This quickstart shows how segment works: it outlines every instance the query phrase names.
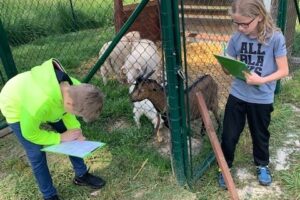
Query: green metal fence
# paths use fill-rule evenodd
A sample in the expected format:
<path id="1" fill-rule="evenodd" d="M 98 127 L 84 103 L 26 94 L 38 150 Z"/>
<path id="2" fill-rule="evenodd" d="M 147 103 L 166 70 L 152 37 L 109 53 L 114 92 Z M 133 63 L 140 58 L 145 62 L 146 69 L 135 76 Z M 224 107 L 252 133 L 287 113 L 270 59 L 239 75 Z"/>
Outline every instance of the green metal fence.
<path id="1" fill-rule="evenodd" d="M 8 42 L 7 36 L 2 23 L 1 18 L 0 21 L 0 54 L 1 62 L 3 66 L 4 67 L 0 68 L 0 89 L 2 89 L 2 87 L 6 82 L 8 80 L 14 76 L 18 73 L 14 62 L 10 48 Z M 7 127 L 7 125 L 3 116 L 1 114 L 0 117 L 0 130 L 3 128 Z"/>
<path id="2" fill-rule="evenodd" d="M 105 62 L 116 64 L 109 56 L 123 42 L 122 37 L 129 31 L 139 31 L 142 38 L 153 41 L 161 57 L 162 71 L 167 73 L 165 78 L 167 82 L 169 117 L 171 127 L 169 137 L 171 141 L 171 155 L 173 167 L 178 183 L 181 185 L 194 183 L 214 160 L 214 155 L 207 137 L 200 134 L 201 126 L 200 120 L 190 121 L 188 108 L 184 103 L 186 99 L 185 92 L 194 81 L 205 74 L 210 74 L 218 84 L 219 90 L 217 97 L 219 101 L 219 112 L 223 113 L 231 78 L 225 75 L 212 54 L 221 54 L 234 29 L 231 25 L 231 19 L 228 12 L 231 0 L 210 0 L 198 1 L 192 0 L 178 1 L 156 0 L 152 1 L 146 0 L 139 1 L 135 0 L 51 0 L 47 1 L 39 0 L 1 0 L 0 5 L 0 15 L 7 37 L 7 41 L 12 52 L 13 60 L 17 67 L 17 71 L 22 72 L 52 57 L 58 58 L 72 75 L 86 82 L 92 81 L 104 87 L 99 72 Z M 272 4 L 271 10 L 276 19 L 278 11 L 283 14 L 286 7 L 280 1 L 276 4 Z M 2 58 L 1 71 L 1 76 L 3 84 L 9 77 L 9 73 L 4 70 L 7 55 Z M 99 56 L 99 51 L 107 41 L 112 41 L 106 50 Z M 284 14 L 280 15 L 278 22 L 285 23 Z M 118 72 L 114 71 L 112 78 L 119 76 Z M 286 9 L 294 9 L 289 2 Z M 214 123 L 216 130 L 222 129 Z M 125 85 L 117 82 L 116 87 Z M 142 57 L 147 51 L 140 51 Z M 118 54 L 125 53 L 124 48 Z M 152 55 L 148 55 L 148 59 L 152 59 Z M 132 117 L 132 112 L 127 115 Z"/>

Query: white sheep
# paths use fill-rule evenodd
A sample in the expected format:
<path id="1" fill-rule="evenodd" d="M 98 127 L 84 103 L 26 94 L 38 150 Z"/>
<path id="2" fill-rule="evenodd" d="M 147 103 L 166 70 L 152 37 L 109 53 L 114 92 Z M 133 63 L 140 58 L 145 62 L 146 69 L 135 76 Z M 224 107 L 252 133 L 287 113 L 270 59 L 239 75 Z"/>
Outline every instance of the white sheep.
<path id="1" fill-rule="evenodd" d="M 132 48 L 133 42 L 141 40 L 140 39 L 140 33 L 137 31 L 132 31 L 123 36 L 119 42 L 115 47 L 101 67 L 100 70 L 101 75 L 103 80 L 103 82 L 106 86 L 108 76 L 111 75 L 115 74 L 118 81 L 122 83 L 123 82 L 124 82 L 123 78 L 120 73 L 120 69 L 123 65 L 127 56 L 130 54 Z M 111 43 L 111 41 L 104 44 L 99 52 L 99 59 L 107 49 Z"/>
<path id="2" fill-rule="evenodd" d="M 159 53 L 156 45 L 151 40 L 145 39 L 141 39 L 141 40 L 133 42 L 131 53 L 128 55 L 124 64 L 121 68 L 121 73 L 127 77 L 127 82 L 131 84 L 133 84 L 137 77 L 138 77 L 143 74 L 148 73 L 154 70 L 157 71 L 150 77 L 153 79 L 159 82 L 161 82 L 162 78 L 161 61 L 161 57 Z"/>
<path id="3" fill-rule="evenodd" d="M 145 100 L 135 102 L 133 103 L 134 107 L 133 108 L 134 120 L 138 128 L 142 127 L 141 126 L 140 121 L 141 116 L 145 115 L 152 123 L 154 127 L 154 129 L 156 129 L 158 125 L 158 129 L 161 129 L 163 125 L 164 122 L 161 117 L 157 112 L 155 108 L 152 103 L 147 99 L 143 99 Z M 129 92 L 130 94 L 133 90 L 135 86 L 133 84 L 129 89 Z M 159 116 L 159 120 L 158 118 Z M 159 121 L 159 125 L 158 123 Z"/>

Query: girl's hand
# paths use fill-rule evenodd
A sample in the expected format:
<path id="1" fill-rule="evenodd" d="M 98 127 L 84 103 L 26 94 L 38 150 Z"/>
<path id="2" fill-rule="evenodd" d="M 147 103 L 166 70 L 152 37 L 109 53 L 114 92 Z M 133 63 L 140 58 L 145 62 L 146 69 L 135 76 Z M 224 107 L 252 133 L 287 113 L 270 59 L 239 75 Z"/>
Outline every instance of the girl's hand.
<path id="1" fill-rule="evenodd" d="M 227 69 L 223 67 L 222 68 L 223 72 L 227 75 L 230 75 L 229 71 Z"/>
<path id="2" fill-rule="evenodd" d="M 252 85 L 259 85 L 264 84 L 264 79 L 258 75 L 254 72 L 249 72 L 251 73 L 243 71 L 243 73 L 245 76 L 247 84 Z"/>

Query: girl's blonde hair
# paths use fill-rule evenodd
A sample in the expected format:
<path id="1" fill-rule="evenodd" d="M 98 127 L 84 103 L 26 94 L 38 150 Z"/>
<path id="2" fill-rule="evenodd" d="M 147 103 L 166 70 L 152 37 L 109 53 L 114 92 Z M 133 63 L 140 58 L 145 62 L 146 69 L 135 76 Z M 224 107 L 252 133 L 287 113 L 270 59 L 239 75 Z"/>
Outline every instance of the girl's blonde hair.
<path id="1" fill-rule="evenodd" d="M 267 38 L 270 38 L 275 31 L 280 31 L 280 29 L 276 27 L 270 14 L 266 10 L 263 0 L 234 0 L 232 4 L 231 14 L 232 13 L 233 14 L 237 13 L 243 16 L 253 18 L 260 16 L 262 19 L 262 21 L 258 22 L 258 33 L 257 37 L 258 41 L 262 43 L 266 43 Z"/>

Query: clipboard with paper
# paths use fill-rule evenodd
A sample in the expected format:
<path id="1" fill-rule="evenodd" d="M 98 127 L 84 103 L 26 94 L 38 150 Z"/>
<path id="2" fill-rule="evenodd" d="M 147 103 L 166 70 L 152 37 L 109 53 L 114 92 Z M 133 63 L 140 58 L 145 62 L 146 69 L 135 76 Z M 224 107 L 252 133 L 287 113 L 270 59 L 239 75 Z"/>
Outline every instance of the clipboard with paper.
<path id="1" fill-rule="evenodd" d="M 92 152 L 96 150 L 105 146 L 105 143 L 93 141 L 80 141 L 74 140 L 76 141 L 65 142 L 58 144 L 45 147 L 41 149 L 41 151 L 50 152 L 68 155 L 77 157 L 82 158 L 86 157 L 92 154 Z"/>
<path id="2" fill-rule="evenodd" d="M 241 80 L 246 80 L 244 75 L 243 72 L 244 71 L 250 73 L 250 71 L 245 63 L 238 60 L 234 59 L 231 58 L 226 56 L 216 55 L 214 54 L 215 57 L 218 61 L 220 65 L 224 68 L 233 76 Z"/>

